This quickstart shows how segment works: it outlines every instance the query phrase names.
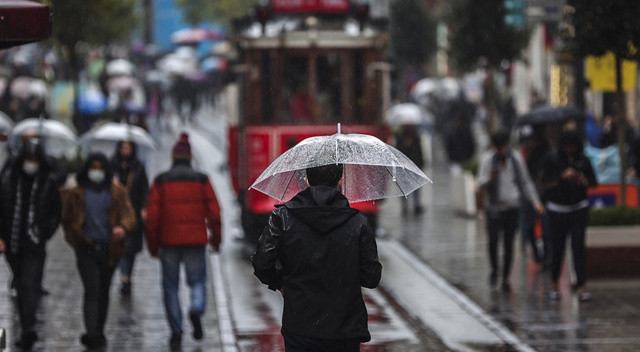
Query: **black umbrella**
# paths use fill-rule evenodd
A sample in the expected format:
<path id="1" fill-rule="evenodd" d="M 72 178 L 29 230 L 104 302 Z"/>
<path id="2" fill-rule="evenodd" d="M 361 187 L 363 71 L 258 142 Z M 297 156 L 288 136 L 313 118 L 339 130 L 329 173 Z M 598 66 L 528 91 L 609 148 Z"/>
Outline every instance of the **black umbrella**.
<path id="1" fill-rule="evenodd" d="M 516 124 L 519 125 L 533 125 L 554 124 L 558 124 L 573 120 L 577 121 L 585 119 L 585 112 L 573 106 L 557 106 L 545 105 L 533 109 L 527 113 L 518 117 Z"/>

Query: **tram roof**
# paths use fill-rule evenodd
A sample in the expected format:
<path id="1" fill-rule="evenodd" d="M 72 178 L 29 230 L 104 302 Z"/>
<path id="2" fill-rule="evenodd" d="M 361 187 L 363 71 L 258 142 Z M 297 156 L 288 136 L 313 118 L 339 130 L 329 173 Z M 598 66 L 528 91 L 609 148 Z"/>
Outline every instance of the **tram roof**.
<path id="1" fill-rule="evenodd" d="M 234 37 L 242 49 L 249 49 L 290 48 L 294 49 L 315 48 L 346 48 L 353 49 L 360 48 L 383 47 L 388 43 L 388 34 L 371 26 L 367 26 L 361 31 L 357 21 L 349 21 L 326 23 L 319 21 L 317 26 L 310 28 L 306 25 L 310 18 L 285 18 L 277 20 L 270 21 L 265 25 L 264 30 L 261 24 L 257 22 L 251 24 Z"/>

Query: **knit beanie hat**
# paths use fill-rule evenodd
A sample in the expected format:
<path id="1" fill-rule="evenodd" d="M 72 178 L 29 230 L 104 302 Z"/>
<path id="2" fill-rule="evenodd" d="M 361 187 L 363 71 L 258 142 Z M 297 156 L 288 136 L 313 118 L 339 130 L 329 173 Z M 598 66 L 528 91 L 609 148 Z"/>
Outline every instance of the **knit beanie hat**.
<path id="1" fill-rule="evenodd" d="M 174 146 L 172 150 L 172 159 L 191 159 L 191 149 L 189 141 L 189 137 L 186 132 L 182 132 L 178 140 Z"/>

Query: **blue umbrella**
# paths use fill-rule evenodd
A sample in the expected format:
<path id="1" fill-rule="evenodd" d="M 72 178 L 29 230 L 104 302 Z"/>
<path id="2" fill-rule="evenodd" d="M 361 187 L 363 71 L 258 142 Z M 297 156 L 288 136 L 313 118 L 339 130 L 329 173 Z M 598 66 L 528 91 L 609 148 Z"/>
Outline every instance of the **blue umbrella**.
<path id="1" fill-rule="evenodd" d="M 88 90 L 83 94 L 79 96 L 77 102 L 76 102 L 78 110 L 82 113 L 87 114 L 97 114 L 102 112 L 106 110 L 107 106 L 107 98 L 100 92 L 96 90 Z"/>
<path id="2" fill-rule="evenodd" d="M 205 72 L 220 71 L 224 70 L 227 68 L 227 64 L 226 60 L 216 57 L 209 57 L 205 59 L 204 59 L 201 64 L 201 70 Z"/>

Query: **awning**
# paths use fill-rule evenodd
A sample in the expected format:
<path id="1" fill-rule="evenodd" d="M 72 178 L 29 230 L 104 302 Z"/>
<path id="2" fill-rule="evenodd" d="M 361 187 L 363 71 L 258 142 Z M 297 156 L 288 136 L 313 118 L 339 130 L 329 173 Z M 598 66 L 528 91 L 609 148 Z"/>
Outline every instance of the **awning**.
<path id="1" fill-rule="evenodd" d="M 0 49 L 46 39 L 51 36 L 51 18 L 49 6 L 25 0 L 5 0 L 0 2 Z"/>

